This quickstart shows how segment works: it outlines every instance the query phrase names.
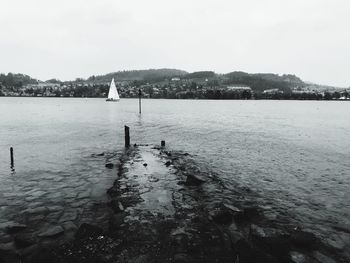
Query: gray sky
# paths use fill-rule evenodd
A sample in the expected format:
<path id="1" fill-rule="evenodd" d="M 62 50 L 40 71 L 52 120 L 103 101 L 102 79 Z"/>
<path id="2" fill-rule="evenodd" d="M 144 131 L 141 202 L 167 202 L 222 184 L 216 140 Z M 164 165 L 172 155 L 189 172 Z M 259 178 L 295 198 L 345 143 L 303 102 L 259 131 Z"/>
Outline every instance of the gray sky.
<path id="1" fill-rule="evenodd" d="M 174 0 L 0 0 L 1 11 L 0 20 L 0 72 L 21 72 L 43 80 L 54 78 L 65 80 L 127 69 L 141 69 L 166 67 L 183 69 L 188 71 L 211 70 L 221 73 L 235 71 L 285 73 L 296 74 L 304 80 L 318 83 L 350 87 L 350 0 Z"/>

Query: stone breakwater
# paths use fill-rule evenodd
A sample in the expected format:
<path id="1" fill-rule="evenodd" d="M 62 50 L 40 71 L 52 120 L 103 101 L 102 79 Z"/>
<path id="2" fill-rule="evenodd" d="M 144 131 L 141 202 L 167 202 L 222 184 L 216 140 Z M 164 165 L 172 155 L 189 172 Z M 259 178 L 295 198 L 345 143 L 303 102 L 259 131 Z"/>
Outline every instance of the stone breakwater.
<path id="1" fill-rule="evenodd" d="M 54 238 L 55 242 L 42 242 L 38 244 L 27 235 L 21 234 L 25 226 L 19 224 L 8 227 L 9 235 L 14 232 L 14 241 L 0 247 L 0 257 L 3 262 L 145 262 L 192 262 L 281 263 L 320 263 L 349 262 L 344 251 L 326 245 L 312 233 L 303 230 L 300 226 L 287 222 L 277 222 L 272 218 L 265 216 L 265 208 L 244 200 L 248 190 L 243 188 L 231 193 L 230 199 L 224 196 L 228 194 L 212 170 L 196 165 L 195 158 L 186 153 L 171 151 L 162 148 L 146 146 L 138 146 L 127 150 L 118 163 L 106 163 L 109 169 L 118 169 L 118 178 L 108 191 L 109 201 L 96 207 L 96 214 L 91 216 L 95 219 L 80 225 L 67 223 L 66 227 L 50 228 L 43 238 Z M 66 232 L 70 232 L 70 238 L 66 237 Z"/>

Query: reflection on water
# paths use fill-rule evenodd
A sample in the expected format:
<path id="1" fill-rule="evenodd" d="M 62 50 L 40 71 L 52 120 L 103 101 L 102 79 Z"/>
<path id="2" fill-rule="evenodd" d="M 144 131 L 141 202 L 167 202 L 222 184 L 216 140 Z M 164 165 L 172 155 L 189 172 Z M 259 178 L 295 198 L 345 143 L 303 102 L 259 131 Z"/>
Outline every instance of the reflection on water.
<path id="1" fill-rule="evenodd" d="M 138 115 L 138 100 L 124 99 L 116 103 L 107 103 L 102 99 L 22 98 L 0 98 L 1 129 L 0 134 L 0 182 L 1 222 L 21 211 L 41 207 L 66 206 L 88 203 L 92 199 L 103 198 L 105 190 L 110 186 L 116 175 L 116 170 L 106 170 L 104 166 L 106 157 L 92 158 L 91 154 L 106 152 L 112 154 L 122 150 L 124 145 L 124 124 L 130 127 L 131 143 L 159 143 L 164 138 L 168 147 L 193 153 L 201 164 L 212 167 L 229 190 L 237 186 L 251 188 L 258 196 L 259 202 L 272 209 L 275 216 L 283 217 L 287 212 L 307 228 L 322 235 L 335 235 L 334 223 L 346 225 L 350 216 L 350 121 L 349 117 L 350 103 L 345 102 L 267 101 L 201 101 L 179 100 L 143 100 L 143 115 Z M 16 174 L 10 175 L 8 153 L 10 146 L 15 148 Z"/>

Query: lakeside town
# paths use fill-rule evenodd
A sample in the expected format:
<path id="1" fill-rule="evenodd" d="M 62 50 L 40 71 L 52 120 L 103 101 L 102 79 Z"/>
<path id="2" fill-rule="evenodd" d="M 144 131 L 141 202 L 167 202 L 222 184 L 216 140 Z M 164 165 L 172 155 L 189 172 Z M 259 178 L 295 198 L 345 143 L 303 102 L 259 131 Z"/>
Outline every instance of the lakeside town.
<path id="1" fill-rule="evenodd" d="M 0 74 L 0 96 L 41 97 L 107 97 L 110 81 L 114 77 L 119 94 L 123 98 L 136 98 L 140 89 L 144 98 L 189 99 L 264 99 L 309 100 L 350 100 L 350 88 L 339 88 L 314 84 L 305 82 L 293 75 L 261 74 L 250 74 L 242 72 L 234 72 L 222 75 L 209 71 L 205 71 L 189 73 L 183 71 L 167 69 L 162 69 L 158 70 L 150 70 L 128 71 L 112 73 L 101 76 L 92 76 L 85 80 L 79 78 L 73 81 L 61 81 L 54 79 L 44 81 L 40 81 L 23 74 Z"/>

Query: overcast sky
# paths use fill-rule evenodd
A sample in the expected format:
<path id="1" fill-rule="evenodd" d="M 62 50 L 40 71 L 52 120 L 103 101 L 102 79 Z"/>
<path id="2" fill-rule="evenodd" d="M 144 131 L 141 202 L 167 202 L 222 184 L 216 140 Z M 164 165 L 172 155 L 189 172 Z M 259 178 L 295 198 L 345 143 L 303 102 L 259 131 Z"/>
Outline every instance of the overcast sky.
<path id="1" fill-rule="evenodd" d="M 283 73 L 295 74 L 307 81 L 340 86 L 350 86 L 350 0 L 145 0 L 0 0 L 1 13 L 0 18 L 0 72 L 21 72 L 43 80 L 54 78 L 65 80 L 112 72 L 126 69 L 177 68 L 189 71 L 210 70 L 220 73 L 235 71 Z"/>

